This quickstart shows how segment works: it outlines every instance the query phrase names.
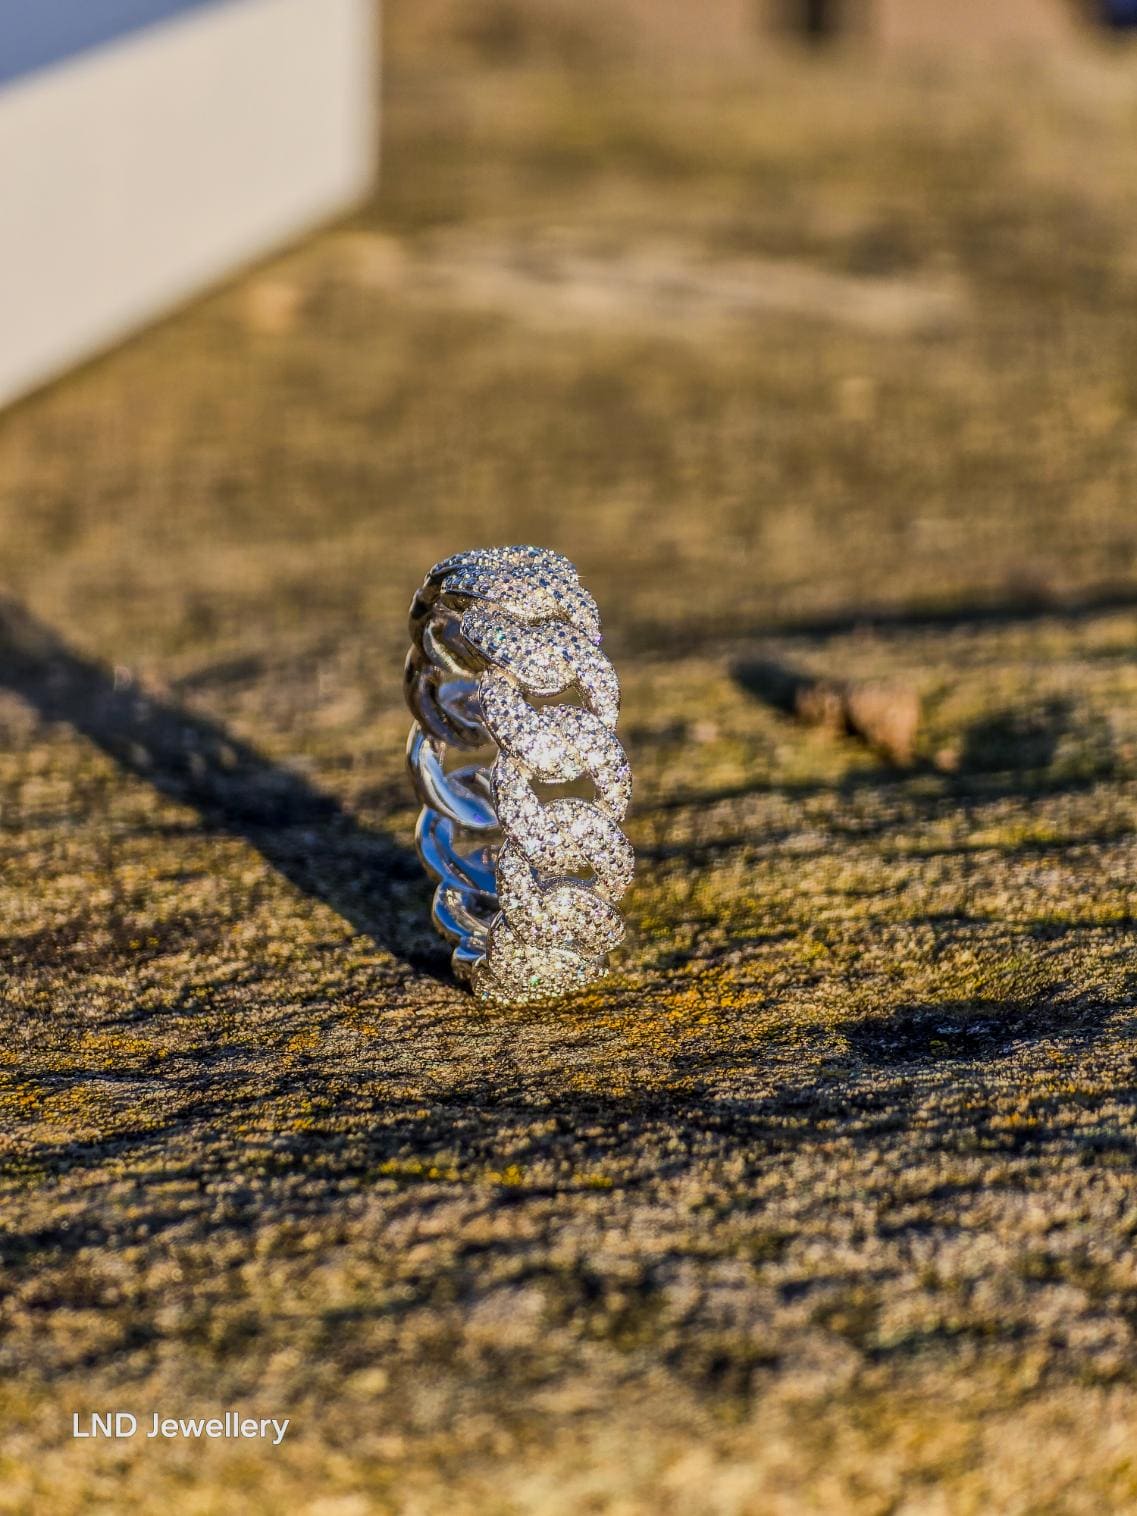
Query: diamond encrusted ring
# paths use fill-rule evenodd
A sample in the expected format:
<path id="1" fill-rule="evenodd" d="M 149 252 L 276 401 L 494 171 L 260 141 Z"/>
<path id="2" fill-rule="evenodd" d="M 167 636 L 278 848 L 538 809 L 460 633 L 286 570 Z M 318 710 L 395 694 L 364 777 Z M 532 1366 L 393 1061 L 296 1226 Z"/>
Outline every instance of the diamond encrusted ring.
<path id="1" fill-rule="evenodd" d="M 631 774 L 615 732 L 620 694 L 614 669 L 602 651 L 598 610 L 568 558 L 545 548 L 512 546 L 464 552 L 435 565 L 412 600 L 405 693 L 414 718 L 408 744 L 408 766 L 422 807 L 415 838 L 424 867 L 436 882 L 432 919 L 453 948 L 453 969 L 480 998 L 509 1004 L 552 998 L 598 978 L 607 968 L 607 954 L 624 936 L 618 903 L 631 882 L 635 858 L 620 825 L 630 800 Z M 462 766 L 447 765 L 451 751 L 496 748 L 496 753 Z"/>

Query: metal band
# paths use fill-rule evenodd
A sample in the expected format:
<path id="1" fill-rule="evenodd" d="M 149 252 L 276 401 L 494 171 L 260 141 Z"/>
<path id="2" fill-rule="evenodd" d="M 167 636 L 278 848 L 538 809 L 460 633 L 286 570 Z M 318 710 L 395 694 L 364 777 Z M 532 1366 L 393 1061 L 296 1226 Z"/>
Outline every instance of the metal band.
<path id="1" fill-rule="evenodd" d="M 620 699 L 615 671 L 602 651 L 598 609 L 568 559 L 547 549 L 519 546 L 470 551 L 435 565 L 412 601 L 405 691 L 414 719 L 408 744 L 408 767 L 423 807 L 415 836 L 423 865 L 436 883 L 432 919 L 453 947 L 454 970 L 480 997 L 511 1004 L 549 998 L 582 986 L 606 972 L 608 953 L 624 936 L 618 903 L 632 881 L 632 846 L 619 828 L 630 800 L 631 770 L 614 732 Z M 493 758 L 448 768 L 451 751 L 496 747 Z M 579 780 L 590 781 L 591 795 L 548 792 Z"/>

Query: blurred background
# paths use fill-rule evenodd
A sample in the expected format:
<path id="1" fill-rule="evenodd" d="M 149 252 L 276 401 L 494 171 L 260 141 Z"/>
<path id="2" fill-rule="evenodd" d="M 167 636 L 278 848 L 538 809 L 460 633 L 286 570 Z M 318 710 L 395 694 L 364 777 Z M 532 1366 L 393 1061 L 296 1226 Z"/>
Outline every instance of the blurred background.
<path id="1" fill-rule="evenodd" d="M 455 544 L 551 534 L 591 572 L 631 638 L 668 641 L 681 597 L 684 637 L 877 610 L 1107 593 L 1134 575 L 1131 164 L 1135 63 L 1118 6 L 1023 0 L 997 6 L 900 3 L 583 4 L 425 1 L 387 14 L 383 173 L 360 213 L 9 419 L 4 433 L 9 573 L 15 584 L 103 605 L 163 657 L 183 646 L 188 617 L 208 614 L 218 656 L 263 617 L 267 636 L 319 607 L 337 622 L 395 625 L 406 580 Z M 208 216 L 220 231 L 145 291 L 148 311 L 357 194 L 375 156 L 375 62 L 359 5 L 339 19 L 336 48 L 309 62 L 297 29 L 253 72 L 250 98 L 288 84 L 265 136 L 236 150 L 225 121 L 206 178 L 230 178 Z M 12 330 L 60 318 L 59 281 L 88 298 L 80 268 L 94 198 L 141 265 L 171 254 L 145 233 L 156 212 L 113 152 L 101 185 L 27 242 L 21 277 L 5 280 Z M 125 50 L 145 73 L 145 50 L 243 12 L 238 4 L 197 7 L 12 82 L 3 103 Z M 193 226 L 207 220 L 181 143 L 166 192 Z M 97 338 L 74 309 L 76 356 L 144 314 L 127 302 L 102 316 Z M 305 16 L 305 0 L 258 0 L 249 10 L 267 27 Z M 308 175 L 301 189 L 236 226 L 263 186 Z M 132 272 L 99 246 L 91 282 Z M 194 65 L 213 78 L 228 39 L 223 32 Z M 203 139 L 225 114 L 219 105 L 195 118 Z M 300 173 L 294 142 L 325 143 Z M 47 443 L 72 426 L 90 445 Z M 52 332 L 54 371 L 70 334 Z M 161 186 L 160 158 L 137 184 Z"/>

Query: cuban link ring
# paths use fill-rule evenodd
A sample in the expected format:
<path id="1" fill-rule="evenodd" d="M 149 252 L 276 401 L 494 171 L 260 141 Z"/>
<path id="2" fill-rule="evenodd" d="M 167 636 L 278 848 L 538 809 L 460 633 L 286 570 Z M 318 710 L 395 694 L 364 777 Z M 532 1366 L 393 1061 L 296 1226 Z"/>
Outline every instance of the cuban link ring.
<path id="1" fill-rule="evenodd" d="M 624 930 L 618 904 L 633 876 L 633 848 L 620 829 L 632 793 L 630 767 L 615 733 L 619 703 L 618 680 L 603 651 L 598 610 L 567 558 L 546 548 L 512 546 L 464 552 L 435 565 L 412 600 L 405 688 L 414 719 L 408 743 L 408 767 L 422 807 L 415 835 L 420 858 L 436 885 L 432 920 L 453 947 L 452 967 L 480 999 L 521 1004 L 560 995 L 599 978 Z M 447 768 L 451 751 L 496 747 L 492 759 Z M 547 791 L 582 779 L 591 782 L 591 798 Z"/>

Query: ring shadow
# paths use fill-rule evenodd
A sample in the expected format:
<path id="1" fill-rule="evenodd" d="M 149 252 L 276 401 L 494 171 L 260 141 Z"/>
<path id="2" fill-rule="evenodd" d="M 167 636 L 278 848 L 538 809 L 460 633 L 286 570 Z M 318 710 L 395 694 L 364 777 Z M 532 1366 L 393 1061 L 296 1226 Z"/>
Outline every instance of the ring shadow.
<path id="1" fill-rule="evenodd" d="M 205 829 L 243 839 L 299 891 L 336 911 L 350 926 L 415 971 L 443 981 L 447 978 L 445 954 L 426 946 L 414 922 L 429 919 L 426 903 L 418 898 L 428 888 L 414 851 L 386 832 L 362 824 L 333 797 L 212 721 L 131 686 L 120 688 L 110 668 L 73 650 L 50 628 L 13 600 L 0 597 L 0 683 L 21 698 L 45 721 L 67 724 L 107 754 L 122 770 L 148 783 L 160 794 L 195 809 Z"/>

